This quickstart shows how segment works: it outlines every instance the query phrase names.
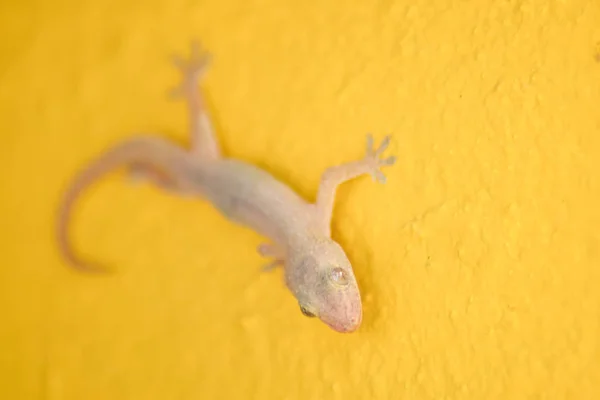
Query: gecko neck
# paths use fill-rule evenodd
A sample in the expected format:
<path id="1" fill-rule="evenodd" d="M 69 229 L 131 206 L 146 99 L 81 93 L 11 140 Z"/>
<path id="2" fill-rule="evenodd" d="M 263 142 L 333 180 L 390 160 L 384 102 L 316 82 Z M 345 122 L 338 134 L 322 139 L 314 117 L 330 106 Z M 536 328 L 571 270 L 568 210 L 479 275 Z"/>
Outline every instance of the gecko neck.
<path id="1" fill-rule="evenodd" d="M 315 251 L 319 247 L 331 241 L 331 238 L 315 227 L 310 226 L 306 229 L 298 230 L 286 235 L 284 244 L 288 255 L 292 257 L 295 255 L 311 253 Z"/>

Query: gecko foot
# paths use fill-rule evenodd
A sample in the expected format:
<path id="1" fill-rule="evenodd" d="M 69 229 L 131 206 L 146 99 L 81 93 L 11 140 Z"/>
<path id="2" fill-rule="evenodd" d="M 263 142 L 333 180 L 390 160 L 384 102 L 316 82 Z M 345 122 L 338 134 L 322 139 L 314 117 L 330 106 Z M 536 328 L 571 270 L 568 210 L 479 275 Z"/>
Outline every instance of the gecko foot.
<path id="1" fill-rule="evenodd" d="M 380 168 L 386 166 L 392 166 L 396 161 L 396 156 L 390 156 L 384 159 L 380 158 L 389 145 L 391 139 L 389 135 L 385 137 L 377 149 L 373 147 L 374 142 L 372 134 L 367 134 L 367 154 L 364 161 L 369 166 L 371 175 L 373 179 L 381 183 L 386 183 L 386 178 Z"/>
<path id="2" fill-rule="evenodd" d="M 203 50 L 199 42 L 195 40 L 191 42 L 190 58 L 185 59 L 178 55 L 172 55 L 172 61 L 178 70 L 179 69 L 182 75 L 182 81 L 179 86 L 170 91 L 170 95 L 175 98 L 187 96 L 195 90 L 195 86 L 206 72 L 211 59 L 211 55 Z"/>
<path id="3" fill-rule="evenodd" d="M 269 272 L 273 270 L 278 267 L 283 266 L 284 263 L 283 260 L 273 260 L 273 261 L 263 266 L 262 270 L 264 271 L 262 272 Z"/>

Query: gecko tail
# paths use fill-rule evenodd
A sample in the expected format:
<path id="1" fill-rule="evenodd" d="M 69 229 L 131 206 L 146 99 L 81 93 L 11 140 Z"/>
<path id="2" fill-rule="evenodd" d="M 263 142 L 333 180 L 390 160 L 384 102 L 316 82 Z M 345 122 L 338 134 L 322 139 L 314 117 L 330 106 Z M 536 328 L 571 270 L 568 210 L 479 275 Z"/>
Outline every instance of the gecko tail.
<path id="1" fill-rule="evenodd" d="M 102 265 L 90 262 L 85 260 L 78 255 L 76 253 L 69 237 L 69 228 L 71 220 L 73 207 L 80 194 L 96 179 L 103 174 L 99 171 L 94 171 L 104 164 L 103 160 L 99 160 L 89 168 L 81 172 L 67 191 L 61 203 L 57 218 L 56 233 L 59 250 L 63 258 L 69 265 L 75 269 L 83 272 L 102 273 L 108 273 L 109 269 Z"/>
<path id="2" fill-rule="evenodd" d="M 110 273 L 111 269 L 99 264 L 87 262 L 76 254 L 69 237 L 69 228 L 72 217 L 72 211 L 76 201 L 85 189 L 98 179 L 117 168 L 135 164 L 142 164 L 156 167 L 171 176 L 177 176 L 188 157 L 186 151 L 156 137 L 139 137 L 127 142 L 117 145 L 91 164 L 77 175 L 65 194 L 59 207 L 56 224 L 56 237 L 61 255 L 73 268 L 81 271 L 97 273 Z"/>
<path id="3" fill-rule="evenodd" d="M 79 193 L 71 192 L 66 196 L 68 197 L 63 203 L 59 212 L 57 226 L 57 238 L 59 250 L 64 260 L 73 268 L 82 272 L 97 273 L 107 273 L 111 271 L 103 265 L 87 261 L 77 255 L 69 238 L 69 230 L 71 211 L 74 201 Z"/>

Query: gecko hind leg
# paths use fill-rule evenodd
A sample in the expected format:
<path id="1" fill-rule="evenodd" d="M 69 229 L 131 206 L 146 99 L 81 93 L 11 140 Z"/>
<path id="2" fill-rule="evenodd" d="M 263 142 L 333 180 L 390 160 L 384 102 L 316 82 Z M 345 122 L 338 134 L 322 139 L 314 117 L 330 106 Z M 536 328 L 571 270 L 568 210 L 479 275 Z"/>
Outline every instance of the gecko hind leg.
<path id="1" fill-rule="evenodd" d="M 181 196 L 187 194 L 185 189 L 177 185 L 177 183 L 166 174 L 157 169 L 145 165 L 140 163 L 134 163 L 128 166 L 128 177 L 131 183 L 137 184 L 144 181 L 148 181 L 167 192 L 173 193 Z"/>
<path id="2" fill-rule="evenodd" d="M 187 104 L 189 117 L 189 125 L 191 145 L 191 152 L 204 160 L 209 161 L 221 158 L 220 148 L 207 110 L 203 96 L 197 86 L 199 82 L 206 73 L 211 56 L 209 53 L 203 51 L 200 45 L 197 41 L 192 41 L 190 55 L 187 60 L 177 55 L 172 56 L 172 61 L 176 68 L 180 71 L 182 78 L 180 85 L 171 91 L 172 98 L 184 98 Z"/>
<path id="3" fill-rule="evenodd" d="M 191 144 L 190 152 L 203 160 L 208 161 L 219 159 L 221 156 L 218 142 L 205 106 L 203 97 L 197 87 L 199 82 L 206 72 L 211 57 L 209 53 L 203 52 L 198 41 L 192 41 L 190 55 L 187 60 L 177 55 L 172 55 L 172 62 L 182 75 L 181 83 L 169 93 L 172 98 L 184 98 L 187 104 L 189 117 Z M 138 183 L 142 181 L 149 181 L 164 190 L 178 194 L 185 194 L 187 190 L 178 186 L 176 182 L 168 176 L 160 171 L 142 164 L 130 164 L 129 169 L 129 178 L 132 183 Z"/>

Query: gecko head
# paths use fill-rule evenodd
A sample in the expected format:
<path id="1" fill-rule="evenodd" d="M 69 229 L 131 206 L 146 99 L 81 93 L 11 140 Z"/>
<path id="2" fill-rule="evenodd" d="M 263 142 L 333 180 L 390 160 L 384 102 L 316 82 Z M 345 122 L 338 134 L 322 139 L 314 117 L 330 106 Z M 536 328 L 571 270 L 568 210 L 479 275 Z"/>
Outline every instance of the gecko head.
<path id="1" fill-rule="evenodd" d="M 295 289 L 301 313 L 308 317 L 316 317 L 335 331 L 343 333 L 348 333 L 356 331 L 362 322 L 362 308 L 360 292 L 350 263 L 343 251 L 336 243 L 332 242 L 327 246 L 303 258 L 301 266 L 295 274 L 298 284 Z"/>

